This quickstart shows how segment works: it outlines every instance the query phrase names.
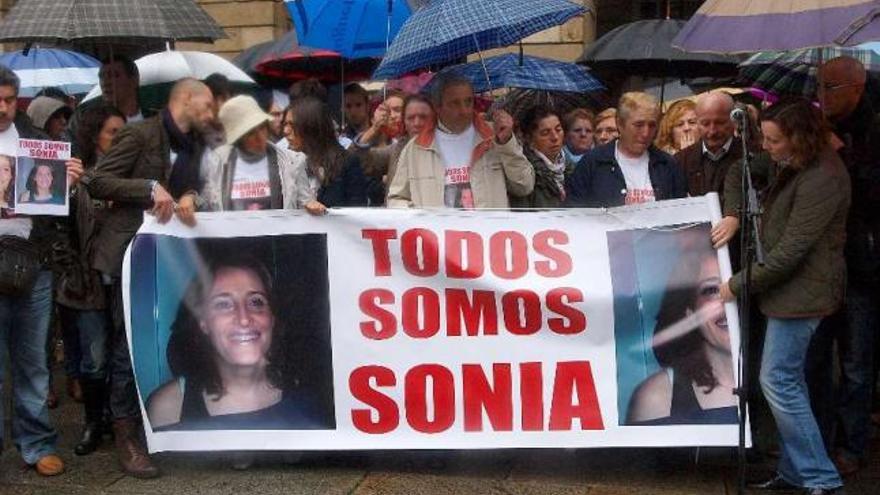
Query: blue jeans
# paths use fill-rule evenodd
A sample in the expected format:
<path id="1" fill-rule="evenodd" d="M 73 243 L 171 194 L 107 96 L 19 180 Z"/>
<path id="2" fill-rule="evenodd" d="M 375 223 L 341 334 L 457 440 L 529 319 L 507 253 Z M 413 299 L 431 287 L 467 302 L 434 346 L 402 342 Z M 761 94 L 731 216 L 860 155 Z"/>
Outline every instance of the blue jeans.
<path id="1" fill-rule="evenodd" d="M 831 489 L 842 486 L 842 481 L 834 465 L 829 458 L 810 405 L 804 371 L 807 352 L 811 338 L 821 320 L 817 318 L 793 319 L 770 318 L 768 320 L 760 374 L 761 386 L 776 422 L 780 440 L 780 458 L 777 470 L 780 476 L 788 482 L 801 487 Z"/>
<path id="2" fill-rule="evenodd" d="M 6 363 L 7 359 L 11 366 L 13 404 L 12 437 L 25 462 L 33 465 L 43 457 L 56 451 L 57 434 L 50 422 L 48 409 L 46 404 L 49 384 L 46 347 L 52 308 L 52 272 L 41 271 L 29 295 L 20 297 L 0 296 L 0 395 L 3 390 Z M 0 424 L 2 424 L 5 400 L 0 400 Z M 2 445 L 2 429 L 0 429 L 0 445 Z"/>
<path id="3" fill-rule="evenodd" d="M 103 310 L 78 310 L 59 306 L 64 337 L 65 353 L 65 371 L 68 376 L 92 380 L 102 380 L 106 378 L 107 362 L 107 343 L 110 330 L 107 312 Z"/>

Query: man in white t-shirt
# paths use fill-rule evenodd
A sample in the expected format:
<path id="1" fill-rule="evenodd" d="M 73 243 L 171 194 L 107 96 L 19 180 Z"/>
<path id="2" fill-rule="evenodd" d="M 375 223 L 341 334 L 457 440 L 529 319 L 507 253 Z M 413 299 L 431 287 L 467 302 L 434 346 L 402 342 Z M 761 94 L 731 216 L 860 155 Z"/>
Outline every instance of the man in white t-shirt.
<path id="1" fill-rule="evenodd" d="M 503 110 L 493 113 L 494 128 L 485 122 L 482 117 L 474 112 L 474 91 L 469 81 L 454 75 L 442 75 L 432 80 L 432 96 L 439 121 L 414 138 L 401 152 L 396 173 L 389 187 L 388 207 L 444 207 L 470 209 L 477 208 L 509 208 L 508 195 L 523 196 L 530 194 L 534 186 L 534 169 L 523 154 L 521 146 L 513 135 L 513 118 Z"/>
<path id="2" fill-rule="evenodd" d="M 12 440 L 25 462 L 43 476 L 54 476 L 64 472 L 64 463 L 57 453 L 57 433 L 51 423 L 47 406 L 50 371 L 47 366 L 46 342 L 48 337 L 52 312 L 53 275 L 46 262 L 48 255 L 45 247 L 51 247 L 56 239 L 56 226 L 51 218 L 15 216 L 7 207 L 0 211 L 0 234 L 11 242 L 13 237 L 24 238 L 32 251 L 36 251 L 44 263 L 36 274 L 30 288 L 14 293 L 6 292 L 0 293 L 0 345 L 7 347 L 0 350 L 0 401 L 7 403 L 2 381 L 9 363 L 14 408 L 6 409 L 12 416 Z M 20 85 L 18 77 L 6 67 L 0 66 L 0 154 L 13 157 L 17 154 L 18 138 L 41 139 L 47 138 L 33 127 L 25 116 L 16 113 L 17 98 Z M 68 182 L 71 186 L 77 182 L 83 170 L 80 160 L 72 159 L 67 162 Z M 0 407 L 0 424 L 4 424 L 3 409 Z M 4 428 L 0 428 L 0 446 L 3 442 Z M 10 195 L 7 203 L 10 207 L 14 201 Z"/>
<path id="3" fill-rule="evenodd" d="M 687 184 L 682 170 L 671 156 L 653 146 L 657 131 L 660 109 L 656 98 L 644 93 L 633 92 L 624 94 L 620 100 L 617 111 L 618 139 L 589 151 L 566 182 L 566 205 L 574 207 L 609 207 L 644 203 L 687 196 Z"/>

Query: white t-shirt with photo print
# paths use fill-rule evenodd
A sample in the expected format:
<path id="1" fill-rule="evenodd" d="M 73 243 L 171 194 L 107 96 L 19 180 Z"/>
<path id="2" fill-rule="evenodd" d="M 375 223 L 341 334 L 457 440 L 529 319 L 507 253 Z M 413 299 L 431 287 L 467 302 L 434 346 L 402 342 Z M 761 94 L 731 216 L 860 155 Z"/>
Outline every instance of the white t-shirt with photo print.
<path id="1" fill-rule="evenodd" d="M 435 134 L 439 151 L 445 167 L 445 187 L 444 191 L 445 205 L 452 208 L 474 209 L 474 203 L 470 183 L 470 176 L 471 160 L 477 132 L 472 124 L 463 132 L 459 134 L 448 133 L 438 129 Z"/>
<path id="2" fill-rule="evenodd" d="M 649 155 L 647 151 L 636 158 L 630 158 L 620 151 L 618 143 L 615 147 L 615 158 L 623 173 L 626 184 L 626 191 L 625 204 L 639 204 L 655 201 L 655 195 L 650 176 L 649 169 Z"/>

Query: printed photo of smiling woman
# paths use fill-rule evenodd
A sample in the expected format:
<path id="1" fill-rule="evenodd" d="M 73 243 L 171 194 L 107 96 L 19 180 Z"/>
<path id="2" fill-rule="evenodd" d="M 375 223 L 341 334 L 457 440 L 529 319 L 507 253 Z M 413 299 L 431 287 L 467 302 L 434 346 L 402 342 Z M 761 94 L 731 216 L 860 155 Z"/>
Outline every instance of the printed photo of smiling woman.
<path id="1" fill-rule="evenodd" d="M 635 390 L 629 403 L 626 425 L 685 424 L 732 424 L 737 422 L 737 399 L 734 393 L 735 379 L 727 321 L 719 291 L 721 283 L 718 259 L 706 229 L 695 228 L 683 235 L 681 256 L 669 277 L 656 319 L 653 343 L 654 352 L 661 369 L 644 380 Z"/>
<path id="2" fill-rule="evenodd" d="M 286 325 L 276 317 L 276 306 L 272 279 L 266 267 L 256 259 L 238 256 L 213 261 L 192 280 L 173 324 L 167 350 L 168 363 L 174 378 L 154 391 L 147 401 L 148 420 L 154 431 L 171 430 L 310 429 L 325 428 L 324 422 L 314 408 L 308 395 L 298 391 L 296 379 L 288 359 L 284 359 Z"/>

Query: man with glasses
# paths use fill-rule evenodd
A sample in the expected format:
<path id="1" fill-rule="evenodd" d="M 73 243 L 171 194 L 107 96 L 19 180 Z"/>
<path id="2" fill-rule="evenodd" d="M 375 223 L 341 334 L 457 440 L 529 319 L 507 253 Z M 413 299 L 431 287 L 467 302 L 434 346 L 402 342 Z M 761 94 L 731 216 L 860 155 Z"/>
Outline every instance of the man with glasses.
<path id="1" fill-rule="evenodd" d="M 864 66 L 855 58 L 839 57 L 825 62 L 819 69 L 821 85 L 819 93 L 822 108 L 834 131 L 836 145 L 848 168 L 852 183 L 852 203 L 848 220 L 846 246 L 847 278 L 846 306 L 839 314 L 825 320 L 813 338 L 808 366 L 808 378 L 813 407 L 827 444 L 841 475 L 854 474 L 866 461 L 866 449 L 870 436 L 870 416 L 874 383 L 874 352 L 880 314 L 880 194 L 880 120 L 865 90 L 867 78 Z M 837 339 L 841 374 L 837 400 L 833 400 L 833 342 Z"/>

